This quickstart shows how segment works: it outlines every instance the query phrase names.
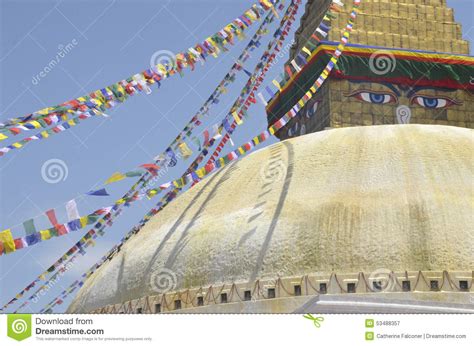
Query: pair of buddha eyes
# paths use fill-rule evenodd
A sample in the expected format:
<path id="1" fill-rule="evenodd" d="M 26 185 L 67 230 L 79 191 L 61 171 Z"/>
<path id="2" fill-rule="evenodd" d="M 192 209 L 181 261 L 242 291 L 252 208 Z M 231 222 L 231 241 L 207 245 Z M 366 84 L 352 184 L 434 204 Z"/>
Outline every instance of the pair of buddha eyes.
<path id="1" fill-rule="evenodd" d="M 448 97 L 440 96 L 434 96 L 422 95 L 418 94 L 411 97 L 410 100 L 410 105 L 417 105 L 429 109 L 440 109 L 449 107 L 453 105 L 457 105 L 461 104 L 457 101 Z M 378 92 L 366 90 L 360 90 L 347 95 L 349 97 L 354 97 L 358 100 L 374 104 L 394 104 L 398 103 L 398 96 L 391 92 Z"/>
<path id="2" fill-rule="evenodd" d="M 298 129 L 299 131 L 299 135 L 305 135 L 306 133 L 306 127 L 303 123 L 300 128 L 300 125 L 297 121 L 294 125 L 295 126 L 290 127 L 288 131 L 288 136 L 291 137 L 298 135 Z"/>

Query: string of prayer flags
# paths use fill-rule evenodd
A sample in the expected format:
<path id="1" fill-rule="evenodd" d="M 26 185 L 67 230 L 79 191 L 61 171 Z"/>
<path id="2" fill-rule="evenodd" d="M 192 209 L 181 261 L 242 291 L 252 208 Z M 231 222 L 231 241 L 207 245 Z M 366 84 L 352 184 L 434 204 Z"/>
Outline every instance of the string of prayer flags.
<path id="1" fill-rule="evenodd" d="M 242 15 L 226 26 L 220 31 L 209 37 L 201 44 L 197 44 L 192 51 L 177 54 L 170 64 L 163 65 L 159 64 L 153 68 L 149 69 L 89 94 L 53 107 L 49 107 L 35 112 L 24 117 L 11 119 L 1 125 L 2 139 L 8 138 L 5 131 L 12 135 L 17 135 L 21 132 L 52 125 L 40 122 L 45 119 L 49 119 L 51 115 L 60 119 L 63 114 L 71 112 L 82 112 L 89 115 L 85 118 L 92 116 L 91 112 L 97 112 L 101 114 L 107 109 L 111 108 L 125 101 L 128 97 L 143 91 L 149 93 L 151 84 L 161 85 L 160 81 L 173 75 L 177 72 L 181 74 L 183 68 L 190 67 L 193 71 L 195 62 L 205 60 L 206 56 L 212 55 L 216 57 L 220 51 L 226 51 L 225 45 L 232 44 L 233 35 L 239 36 L 256 21 L 260 19 L 261 15 L 270 9 L 273 9 L 278 0 L 272 0 L 266 1 L 272 6 L 262 3 L 266 0 L 260 0 L 259 4 L 255 4 Z M 27 143 L 37 139 L 47 138 L 54 133 L 58 133 L 78 124 L 80 119 L 75 118 L 55 127 L 0 149 L 0 156 L 4 155 L 13 149 L 20 149 Z M 192 52 L 199 52 L 198 56 Z"/>
<path id="2" fill-rule="evenodd" d="M 293 23 L 300 4 L 301 4 L 301 0 L 293 0 L 288 7 L 286 12 L 282 19 L 278 28 L 275 32 L 272 39 L 268 44 L 267 49 L 262 56 L 261 62 L 257 64 L 252 75 L 248 80 L 246 84 L 242 89 L 239 96 L 230 109 L 235 110 L 241 107 L 241 112 L 245 113 L 247 108 L 256 101 L 254 93 L 263 81 L 266 74 L 270 68 L 278 50 L 278 48 L 283 46 L 283 42 Z M 219 131 L 225 129 L 230 135 L 235 128 L 237 124 L 234 119 L 231 125 L 226 117 L 219 127 Z M 208 152 L 206 146 L 202 152 L 190 166 L 191 170 L 195 170 Z M 230 137 L 226 135 L 221 141 L 216 150 L 220 151 L 223 148 L 224 144 Z M 210 163 L 217 155 L 215 151 L 214 155 L 209 160 Z M 217 138 L 212 139 L 210 145 L 212 145 Z"/>
<path id="3" fill-rule="evenodd" d="M 255 99 L 254 92 L 263 80 L 271 65 L 272 61 L 277 54 L 271 51 L 277 51 L 278 47 L 282 47 L 283 41 L 289 30 L 293 22 L 301 0 L 294 0 L 288 7 L 286 12 L 279 26 L 279 28 L 283 27 L 283 30 L 277 29 L 273 37 L 275 38 L 269 42 L 267 49 L 263 54 L 261 62 L 256 65 L 253 75 L 241 91 L 240 95 L 231 108 L 231 111 L 237 109 L 243 105 L 243 110 L 252 103 L 251 99 Z M 224 129 L 228 132 L 224 137 L 218 147 L 219 151 L 223 147 L 223 143 L 230 138 L 229 134 L 231 134 L 236 125 L 235 120 L 231 126 L 226 116 L 218 128 L 219 132 Z M 207 147 L 206 146 L 199 155 L 189 167 L 185 174 L 188 174 L 197 169 L 198 165 L 208 153 Z M 210 142 L 210 147 L 216 139 L 214 137 Z M 212 157 L 209 161 L 213 159 Z"/>
<path id="4" fill-rule="evenodd" d="M 284 84 L 292 79 L 295 73 L 299 73 L 302 68 L 300 67 L 307 64 L 308 59 L 312 56 L 313 52 L 318 46 L 323 38 L 326 38 L 331 28 L 330 25 L 331 20 L 336 17 L 334 13 L 340 12 L 344 5 L 338 0 L 334 0 L 328 10 L 323 17 L 321 22 L 310 37 L 299 53 L 291 60 L 289 65 L 285 65 L 285 71 L 287 75 L 282 78 L 281 82 L 275 81 L 272 83 L 278 88 L 278 92 L 280 92 Z M 266 90 L 270 97 L 268 101 L 263 102 L 266 107 L 270 101 L 274 98 L 277 93 L 273 93 L 267 86 Z M 291 67 L 293 67 L 294 73 L 291 68 Z M 353 24 L 347 24 L 351 26 Z"/>
<path id="5" fill-rule="evenodd" d="M 47 211 L 46 213 L 53 227 L 29 234 L 23 237 L 13 239 L 10 239 L 11 235 L 10 229 L 9 231 L 4 233 L 3 242 L 8 244 L 8 246 L 3 245 L 3 249 L 7 250 L 5 254 L 21 249 L 32 246 L 59 236 L 65 235 L 72 231 L 77 231 L 97 222 L 100 216 L 101 215 L 105 215 L 111 212 L 112 207 L 106 207 L 97 210 L 91 214 L 84 216 L 75 215 L 75 211 L 70 213 L 68 222 L 63 224 L 59 224 L 53 209 Z"/>
<path id="6" fill-rule="evenodd" d="M 166 151 L 167 156 L 171 158 L 168 165 L 173 167 L 175 163 L 175 158 L 174 153 L 170 147 L 174 147 L 174 143 L 178 142 L 176 149 L 179 150 L 181 155 L 185 158 L 189 157 L 192 152 L 187 151 L 181 141 L 185 136 L 189 136 L 191 133 L 191 124 L 188 123 L 185 127 L 183 131 L 178 135 L 172 145 L 170 145 Z M 213 94 L 212 93 L 207 102 L 215 103 L 215 96 L 218 91 L 222 93 L 224 89 L 221 87 L 223 83 L 220 83 Z M 204 133 L 204 145 L 209 145 L 209 133 L 207 129 Z M 190 123 L 194 123 L 194 125 L 199 126 L 200 122 L 198 118 L 198 113 L 192 118 Z M 234 66 L 236 69 L 240 69 L 240 63 L 242 60 L 242 54 L 238 61 Z M 273 17 L 267 16 L 263 22 L 271 22 Z M 209 110 L 207 103 L 200 110 Z M 154 160 L 161 160 L 161 154 Z M 202 149 L 199 143 L 195 141 L 200 150 Z M 228 73 L 229 78 L 233 78 L 232 74 Z M 217 124 L 216 126 L 216 132 L 220 131 L 219 130 Z M 259 28 L 258 32 L 259 31 L 264 31 Z M 151 171 L 152 175 L 155 173 Z M 260 27 L 263 28 L 263 25 Z"/>
<path id="7" fill-rule="evenodd" d="M 87 192 L 86 194 L 92 196 L 109 196 L 109 195 L 104 187 L 101 189 L 95 190 Z"/>
<path id="8" fill-rule="evenodd" d="M 93 93 L 96 97 L 90 97 L 89 101 L 87 96 L 81 97 L 92 103 L 101 97 L 108 101 L 118 97 L 125 97 L 127 91 L 133 94 L 138 89 L 143 88 L 143 83 L 151 84 L 158 82 L 163 78 L 176 72 L 175 69 L 180 69 L 188 66 L 193 67 L 195 61 L 202 60 L 208 55 L 215 53 L 219 45 L 222 50 L 224 44 L 231 43 L 233 35 L 242 32 L 255 22 L 266 11 L 273 8 L 278 1 L 267 1 L 261 0 L 258 5 L 254 5 L 241 16 L 237 18 L 217 33 L 207 38 L 202 44 L 198 44 L 194 47 L 188 50 L 189 53 L 179 53 L 172 61 L 171 66 L 156 65 L 160 68 L 164 68 L 163 75 L 157 73 L 156 76 L 148 70 L 105 88 L 100 89 Z M 21 124 L 25 121 L 37 120 L 36 116 L 44 116 L 59 110 L 70 109 L 85 104 L 84 100 L 79 98 L 54 107 L 50 107 L 36 112 L 22 118 L 12 119 L 1 125 L 5 127 L 15 124 Z M 142 83 L 123 83 L 129 80 L 141 81 Z M 152 78 L 156 80 L 153 82 L 149 81 Z"/>
<path id="9" fill-rule="evenodd" d="M 27 144 L 33 141 L 37 140 L 46 139 L 55 134 L 65 131 L 78 124 L 83 120 L 87 119 L 93 116 L 101 115 L 102 113 L 97 110 L 91 109 L 90 111 L 82 113 L 77 113 L 73 111 L 66 111 L 76 115 L 79 114 L 79 115 L 66 121 L 61 124 L 45 130 L 40 132 L 35 135 L 27 137 L 19 141 L 13 143 L 5 147 L 0 148 L 0 157 L 11 151 L 11 150 L 23 148 Z M 64 118 L 67 119 L 67 117 Z"/>

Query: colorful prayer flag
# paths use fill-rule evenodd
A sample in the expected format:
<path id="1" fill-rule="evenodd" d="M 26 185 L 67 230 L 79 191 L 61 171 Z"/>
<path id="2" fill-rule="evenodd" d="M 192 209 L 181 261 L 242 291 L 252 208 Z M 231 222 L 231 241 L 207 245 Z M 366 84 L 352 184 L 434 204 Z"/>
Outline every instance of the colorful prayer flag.
<path id="1" fill-rule="evenodd" d="M 87 195 L 96 196 L 109 196 L 105 188 L 103 188 L 98 190 L 92 191 L 90 191 L 86 193 Z"/>
<path id="2" fill-rule="evenodd" d="M 69 222 L 70 221 L 80 218 L 79 213 L 75 200 L 74 199 L 67 202 L 66 206 L 66 210 L 68 218 Z"/>
<path id="3" fill-rule="evenodd" d="M 111 175 L 105 182 L 106 185 L 111 183 L 120 181 L 126 178 L 127 177 L 123 174 L 119 172 L 116 172 Z"/>
<path id="4" fill-rule="evenodd" d="M 3 246 L 4 252 L 8 254 L 8 253 L 13 252 L 16 250 L 15 245 L 10 229 L 3 230 L 5 231 L 0 232 L 0 242 L 4 243 L 3 244 Z"/>

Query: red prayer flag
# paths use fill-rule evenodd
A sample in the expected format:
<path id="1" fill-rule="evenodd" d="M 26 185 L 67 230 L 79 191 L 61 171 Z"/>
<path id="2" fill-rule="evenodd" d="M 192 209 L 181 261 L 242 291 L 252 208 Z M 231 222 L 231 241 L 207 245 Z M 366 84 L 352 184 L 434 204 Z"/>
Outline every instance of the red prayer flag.
<path id="1" fill-rule="evenodd" d="M 21 238 L 17 238 L 19 239 L 14 239 L 15 248 L 18 249 L 22 249 L 23 247 L 23 242 Z"/>
<path id="2" fill-rule="evenodd" d="M 58 232 L 59 235 L 63 235 L 67 233 L 68 233 L 64 225 L 58 224 L 54 209 L 51 209 L 45 212 L 49 220 L 54 227 Z"/>

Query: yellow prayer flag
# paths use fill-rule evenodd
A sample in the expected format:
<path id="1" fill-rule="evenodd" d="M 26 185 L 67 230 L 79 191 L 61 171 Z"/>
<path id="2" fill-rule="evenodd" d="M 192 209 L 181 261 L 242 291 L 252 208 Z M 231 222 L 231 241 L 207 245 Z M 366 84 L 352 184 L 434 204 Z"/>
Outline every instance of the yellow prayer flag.
<path id="1" fill-rule="evenodd" d="M 306 104 L 304 102 L 301 98 L 298 102 L 298 104 L 302 107 Z"/>
<path id="2" fill-rule="evenodd" d="M 149 190 L 147 193 L 147 197 L 150 199 L 158 193 L 157 189 L 151 189 L 153 190 Z"/>
<path id="3" fill-rule="evenodd" d="M 179 150 L 184 159 L 186 159 L 190 157 L 193 153 L 191 149 L 189 148 L 185 142 L 183 142 L 179 144 L 178 147 Z"/>
<path id="4" fill-rule="evenodd" d="M 14 252 L 16 249 L 12 235 L 10 229 L 3 230 L 5 231 L 0 232 L 0 242 L 2 242 L 5 253 L 7 253 Z"/>
<path id="5" fill-rule="evenodd" d="M 243 123 L 239 116 L 237 112 L 233 111 L 235 112 L 232 112 L 232 115 L 237 124 L 240 125 Z"/>
<path id="6" fill-rule="evenodd" d="M 333 56 L 331 59 L 331 63 L 332 61 L 335 65 L 336 64 L 338 60 L 337 59 L 337 58 Z"/>
<path id="7" fill-rule="evenodd" d="M 48 107 L 46 108 L 45 108 L 39 111 L 37 111 L 38 114 L 45 115 L 49 114 L 53 109 L 54 108 Z"/>
<path id="8" fill-rule="evenodd" d="M 16 148 L 21 148 L 23 145 L 18 142 L 14 143 L 11 145 Z"/>
<path id="9" fill-rule="evenodd" d="M 0 133 L 0 141 L 4 140 L 8 138 L 8 136 L 4 136 L 6 135 Z"/>
<path id="10" fill-rule="evenodd" d="M 31 124 L 36 128 L 40 128 L 41 126 L 41 125 L 38 121 L 34 120 L 29 122 Z"/>
<path id="11" fill-rule="evenodd" d="M 308 48 L 304 47 L 302 49 L 303 53 L 304 52 L 309 56 L 311 56 L 312 53 Z"/>
<path id="12" fill-rule="evenodd" d="M 199 178 L 203 178 L 204 177 L 206 172 L 205 169 L 206 168 L 201 168 L 195 171 L 195 172 Z"/>
<path id="13" fill-rule="evenodd" d="M 50 230 L 42 230 L 40 231 L 41 239 L 42 241 L 47 240 L 51 238 L 51 235 Z"/>
<path id="14" fill-rule="evenodd" d="M 105 182 L 105 184 L 109 184 L 111 183 L 120 181 L 126 178 L 127 177 L 123 174 L 119 172 L 114 172 Z"/>
<path id="15" fill-rule="evenodd" d="M 281 86 L 279 82 L 277 80 L 273 80 L 272 82 L 281 92 Z"/>
<path id="16" fill-rule="evenodd" d="M 269 133 L 272 135 L 274 135 L 275 131 L 275 129 L 273 126 L 269 128 Z"/>
<path id="17" fill-rule="evenodd" d="M 81 229 L 82 228 L 83 228 L 87 226 L 88 220 L 88 216 L 84 216 L 80 218 Z"/>

